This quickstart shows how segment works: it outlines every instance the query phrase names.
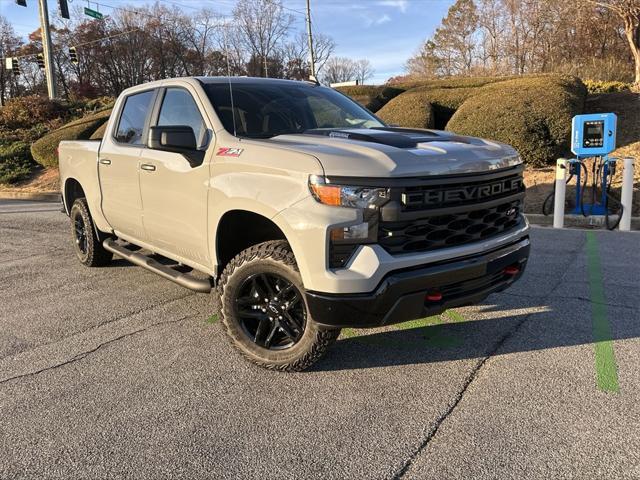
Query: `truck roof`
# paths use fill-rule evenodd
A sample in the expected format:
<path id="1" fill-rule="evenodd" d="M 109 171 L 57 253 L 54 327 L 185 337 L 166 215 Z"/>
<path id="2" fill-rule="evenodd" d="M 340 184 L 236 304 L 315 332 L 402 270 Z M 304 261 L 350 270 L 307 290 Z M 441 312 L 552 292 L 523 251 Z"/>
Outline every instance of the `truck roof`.
<path id="1" fill-rule="evenodd" d="M 230 80 L 232 84 L 263 84 L 267 85 L 288 84 L 294 83 L 299 84 L 305 84 L 314 85 L 314 83 L 310 81 L 304 81 L 257 77 L 240 77 L 234 76 L 230 77 L 224 76 L 208 76 L 206 77 L 191 77 L 205 84 L 218 84 L 222 83 L 227 84 Z"/>

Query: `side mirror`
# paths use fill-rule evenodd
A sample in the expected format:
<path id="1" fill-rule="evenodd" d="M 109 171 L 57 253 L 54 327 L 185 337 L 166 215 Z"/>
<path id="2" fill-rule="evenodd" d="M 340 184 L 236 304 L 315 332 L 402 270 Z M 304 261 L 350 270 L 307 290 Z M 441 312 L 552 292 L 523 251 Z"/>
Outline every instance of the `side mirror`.
<path id="1" fill-rule="evenodd" d="M 155 126 L 150 128 L 148 142 L 148 147 L 152 149 L 180 153 L 189 153 L 197 150 L 197 145 L 195 135 L 193 129 L 188 126 Z"/>

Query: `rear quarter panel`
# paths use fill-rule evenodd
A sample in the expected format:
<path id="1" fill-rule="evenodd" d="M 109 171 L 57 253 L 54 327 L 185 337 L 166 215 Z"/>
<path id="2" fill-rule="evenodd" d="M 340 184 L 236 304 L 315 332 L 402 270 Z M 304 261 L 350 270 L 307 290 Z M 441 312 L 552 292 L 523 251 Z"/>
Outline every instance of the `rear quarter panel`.
<path id="1" fill-rule="evenodd" d="M 59 145 L 59 165 L 61 188 L 67 213 L 69 213 L 70 207 L 68 196 L 68 188 L 73 179 L 79 183 L 85 194 L 91 215 L 97 228 L 102 231 L 108 232 L 112 229 L 102 214 L 101 205 L 101 195 L 98 171 L 98 158 L 101 141 L 82 140 L 84 141 L 62 141 Z"/>

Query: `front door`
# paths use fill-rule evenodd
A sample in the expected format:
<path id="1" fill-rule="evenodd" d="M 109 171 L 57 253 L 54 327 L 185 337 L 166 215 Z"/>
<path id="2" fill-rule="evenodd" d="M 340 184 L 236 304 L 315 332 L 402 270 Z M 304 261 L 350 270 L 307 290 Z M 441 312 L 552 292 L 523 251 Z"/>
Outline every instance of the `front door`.
<path id="1" fill-rule="evenodd" d="M 144 148 L 143 139 L 148 126 L 148 119 L 155 97 L 155 90 L 148 90 L 127 96 L 120 105 L 119 110 L 119 118 L 113 118 L 117 123 L 112 133 L 108 133 L 103 140 L 99 155 L 99 175 L 102 194 L 102 209 L 105 217 L 116 233 L 120 233 L 139 240 L 144 240 L 145 236 L 142 220 L 142 202 L 139 186 L 139 157 Z M 115 109 L 113 114 L 118 115 Z"/>
<path id="2" fill-rule="evenodd" d="M 152 124 L 162 126 L 190 126 L 195 134 L 200 154 L 200 163 L 190 162 L 183 154 L 149 149 L 143 150 L 140 157 L 140 189 L 143 207 L 143 222 L 148 242 L 152 245 L 202 265 L 210 265 L 208 242 L 207 201 L 209 178 L 209 166 L 206 155 L 207 148 L 212 142 L 212 131 L 205 121 L 197 102 L 191 92 L 185 88 L 177 87 L 169 87 L 160 92 L 160 106 L 156 120 L 152 118 Z"/>

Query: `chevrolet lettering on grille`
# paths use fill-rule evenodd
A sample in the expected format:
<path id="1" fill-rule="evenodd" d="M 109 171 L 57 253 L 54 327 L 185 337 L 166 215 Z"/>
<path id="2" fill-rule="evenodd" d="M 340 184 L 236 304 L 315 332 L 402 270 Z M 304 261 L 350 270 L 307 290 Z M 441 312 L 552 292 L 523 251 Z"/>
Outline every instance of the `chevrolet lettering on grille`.
<path id="1" fill-rule="evenodd" d="M 480 200 L 484 200 L 505 195 L 509 193 L 516 193 L 522 190 L 523 184 L 522 178 L 512 178 L 492 183 L 459 187 L 447 189 L 437 189 L 415 192 L 404 192 L 402 195 L 402 204 L 407 207 L 428 206 L 442 206 Z"/>

